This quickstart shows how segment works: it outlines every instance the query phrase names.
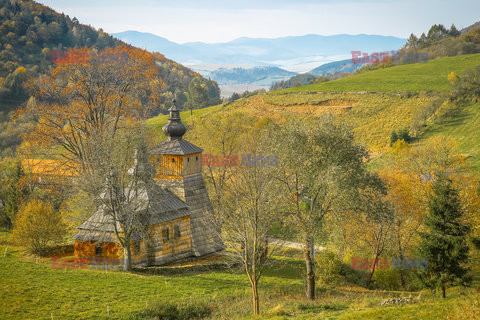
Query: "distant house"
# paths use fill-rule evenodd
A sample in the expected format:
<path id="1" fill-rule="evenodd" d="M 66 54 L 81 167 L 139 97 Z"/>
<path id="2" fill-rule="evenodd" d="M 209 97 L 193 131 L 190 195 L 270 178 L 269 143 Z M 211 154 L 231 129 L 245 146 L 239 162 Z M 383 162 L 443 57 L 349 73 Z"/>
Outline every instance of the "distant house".
<path id="1" fill-rule="evenodd" d="M 136 159 L 133 169 L 147 170 L 149 178 L 139 191 L 139 199 L 146 205 L 141 209 L 146 212 L 142 216 L 142 233 L 138 232 L 133 235 L 131 247 L 133 265 L 142 266 L 160 265 L 188 257 L 197 257 L 223 250 L 225 247 L 217 231 L 208 217 L 213 211 L 202 175 L 202 149 L 181 138 L 186 133 L 186 127 L 182 124 L 179 111 L 175 105 L 169 109 L 170 114 L 169 121 L 162 129 L 168 138 L 149 152 L 148 159 Z M 125 253 L 115 234 L 113 216 L 106 213 L 106 208 L 100 207 L 93 215 L 78 227 L 78 232 L 73 238 L 75 242 L 75 256 L 79 258 L 124 259 Z M 40 166 L 30 160 L 25 163 L 30 172 L 45 176 L 50 174 L 43 169 L 54 167 L 54 162 L 45 162 Z M 65 172 L 66 175 L 75 176 L 73 172 Z M 117 230 L 121 227 L 117 224 Z"/>

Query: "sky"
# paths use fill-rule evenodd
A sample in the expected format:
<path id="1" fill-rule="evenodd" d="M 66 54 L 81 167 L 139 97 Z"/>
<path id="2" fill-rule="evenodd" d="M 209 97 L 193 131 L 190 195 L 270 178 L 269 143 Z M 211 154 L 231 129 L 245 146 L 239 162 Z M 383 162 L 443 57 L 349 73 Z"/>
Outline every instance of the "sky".
<path id="1" fill-rule="evenodd" d="M 480 20 L 480 0 L 319 0 L 155 0 L 36 0 L 59 12 L 63 12 L 72 18 L 77 17 L 81 23 L 91 25 L 96 28 L 100 28 L 109 33 L 133 30 L 152 33 L 178 43 L 202 41 L 207 43 L 226 42 L 240 37 L 269 38 L 310 34 L 328 35 L 339 34 L 363 34 L 386 35 L 408 38 L 411 33 L 420 34 L 427 31 L 434 24 L 443 24 L 449 28 L 453 23 L 460 29 Z"/>

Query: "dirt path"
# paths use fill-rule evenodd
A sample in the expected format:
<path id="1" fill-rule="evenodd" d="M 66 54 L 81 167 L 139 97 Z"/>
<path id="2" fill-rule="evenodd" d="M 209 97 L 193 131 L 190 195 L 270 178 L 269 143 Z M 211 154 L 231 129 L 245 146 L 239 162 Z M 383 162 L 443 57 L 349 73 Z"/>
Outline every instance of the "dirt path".
<path id="1" fill-rule="evenodd" d="M 290 248 L 294 249 L 303 250 L 304 246 L 305 245 L 297 242 L 293 242 L 279 239 L 270 238 L 269 241 L 272 244 Z M 325 247 L 320 246 L 316 246 L 315 249 L 321 251 L 325 249 Z"/>

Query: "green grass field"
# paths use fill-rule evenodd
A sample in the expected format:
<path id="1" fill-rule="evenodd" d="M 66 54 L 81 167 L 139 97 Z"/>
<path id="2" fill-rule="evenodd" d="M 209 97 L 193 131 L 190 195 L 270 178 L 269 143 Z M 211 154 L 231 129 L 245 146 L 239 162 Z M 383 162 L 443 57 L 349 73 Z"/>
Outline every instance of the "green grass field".
<path id="1" fill-rule="evenodd" d="M 212 114 L 222 109 L 223 107 L 221 104 L 216 106 L 208 107 L 206 108 L 183 111 L 181 113 L 181 117 L 182 121 L 186 126 L 191 125 L 194 120 L 198 118 Z M 154 117 L 147 120 L 147 125 L 154 129 L 159 135 L 163 137 L 163 133 L 161 129 L 168 121 L 168 115 L 160 115 L 155 117 Z"/>
<path id="2" fill-rule="evenodd" d="M 466 70 L 480 65 L 480 54 L 471 54 L 452 57 L 440 58 L 423 63 L 394 66 L 394 67 L 376 70 L 332 81 L 287 89 L 279 92 L 359 92 L 363 91 L 374 92 L 391 92 L 414 91 L 446 91 L 450 88 L 447 77 L 450 72 L 460 74 Z"/>
<path id="3" fill-rule="evenodd" d="M 479 132 L 480 124 L 480 102 L 469 106 L 460 108 L 456 113 L 449 117 L 446 117 L 426 130 L 421 138 L 428 139 L 437 135 L 443 135 L 453 138 L 458 144 L 462 152 L 469 157 L 471 166 L 478 172 L 480 172 L 480 136 Z"/>
<path id="4" fill-rule="evenodd" d="M 214 309 L 210 319 L 250 319 L 250 290 L 247 278 L 241 271 L 191 273 L 174 276 L 163 276 L 128 273 L 124 271 L 112 271 L 72 269 L 52 269 L 50 260 L 44 257 L 37 262 L 34 257 L 26 255 L 18 248 L 9 246 L 4 257 L 6 245 L 0 245 L 0 285 L 2 292 L 0 299 L 1 320 L 18 319 L 78 319 L 128 319 L 130 312 L 139 311 L 156 301 L 167 301 L 181 303 L 192 301 L 202 301 L 208 304 Z M 475 319 L 479 318 L 464 317 L 480 310 L 480 295 L 472 289 L 450 288 L 448 299 L 433 298 L 426 292 L 418 293 L 368 290 L 345 283 L 335 288 L 319 286 L 317 290 L 318 301 L 310 302 L 305 300 L 303 292 L 303 265 L 301 261 L 291 258 L 278 257 L 262 279 L 260 288 L 262 317 L 255 319 Z M 379 307 L 380 302 L 391 297 L 411 296 L 413 301 L 407 305 Z M 460 317 L 460 309 L 464 318 Z"/>

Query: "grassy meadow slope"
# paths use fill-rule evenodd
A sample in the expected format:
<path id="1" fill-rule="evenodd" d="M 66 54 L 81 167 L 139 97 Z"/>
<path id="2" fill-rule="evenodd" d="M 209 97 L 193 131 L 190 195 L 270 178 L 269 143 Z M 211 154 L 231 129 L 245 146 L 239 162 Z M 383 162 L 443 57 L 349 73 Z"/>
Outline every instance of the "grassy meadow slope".
<path id="1" fill-rule="evenodd" d="M 285 121 L 291 117 L 303 118 L 304 117 L 313 118 L 327 112 L 336 116 L 339 121 L 345 122 L 352 127 L 358 140 L 368 146 L 373 156 L 380 154 L 389 147 L 391 131 L 412 127 L 414 115 L 417 111 L 438 98 L 439 94 L 449 90 L 448 74 L 452 72 L 460 74 L 465 70 L 480 65 L 480 54 L 467 55 L 435 59 L 425 63 L 403 65 L 371 71 L 334 81 L 260 94 L 239 100 L 227 106 L 217 106 L 193 111 L 193 118 L 189 112 L 182 112 L 182 118 L 187 125 L 194 123 L 199 124 L 222 111 L 236 110 L 260 117 L 268 117 L 280 122 Z M 480 108 L 478 104 L 461 109 L 447 119 L 440 118 L 433 126 L 427 127 L 424 133 L 419 132 L 418 137 L 428 139 L 437 135 L 448 135 L 455 139 L 463 152 L 470 157 L 471 164 L 480 172 L 480 136 L 475 131 L 480 125 Z M 147 120 L 149 124 L 158 130 L 167 122 L 167 116 L 160 116 Z"/>
<path id="2" fill-rule="evenodd" d="M 461 151 L 469 158 L 472 166 L 476 171 L 480 172 L 480 102 L 472 105 L 461 108 L 452 116 L 442 119 L 427 129 L 421 137 L 425 139 L 429 139 L 437 135 L 444 135 L 453 138 L 459 146 Z"/>
<path id="3" fill-rule="evenodd" d="M 250 318 L 251 297 L 248 279 L 242 270 L 235 270 L 208 272 L 186 272 L 172 276 L 150 275 L 109 270 L 79 269 L 52 269 L 50 259 L 42 258 L 37 261 L 33 256 L 28 256 L 18 248 L 1 244 L 0 251 L 6 255 L 0 257 L 0 286 L 5 294 L 0 296 L 0 312 L 2 320 L 31 319 L 95 320 L 110 319 L 126 320 L 139 319 L 130 316 L 131 312 L 140 311 L 158 301 L 167 301 L 181 304 L 192 301 L 205 303 L 211 307 L 213 312 L 209 319 L 362 319 L 448 319 L 476 319 L 474 315 L 480 311 L 480 295 L 472 289 L 450 288 L 447 299 L 432 299 L 428 292 L 409 292 L 369 290 L 354 285 L 343 280 L 335 288 L 322 286 L 318 287 L 318 300 L 312 303 L 305 299 L 302 276 L 304 267 L 302 261 L 293 258 L 275 257 L 273 266 L 267 272 L 261 283 L 262 317 Z M 405 305 L 380 307 L 381 302 L 394 297 L 411 297 L 412 301 Z"/>
<path id="4" fill-rule="evenodd" d="M 394 67 L 375 70 L 332 81 L 309 85 L 301 87 L 296 87 L 283 90 L 286 92 L 359 92 L 363 91 L 374 92 L 391 92 L 414 91 L 445 91 L 449 90 L 449 85 L 447 77 L 450 72 L 454 72 L 460 74 L 467 69 L 480 65 L 480 54 L 471 54 L 458 56 L 434 59 L 424 63 L 399 65 Z"/>

